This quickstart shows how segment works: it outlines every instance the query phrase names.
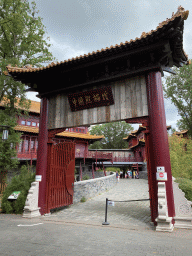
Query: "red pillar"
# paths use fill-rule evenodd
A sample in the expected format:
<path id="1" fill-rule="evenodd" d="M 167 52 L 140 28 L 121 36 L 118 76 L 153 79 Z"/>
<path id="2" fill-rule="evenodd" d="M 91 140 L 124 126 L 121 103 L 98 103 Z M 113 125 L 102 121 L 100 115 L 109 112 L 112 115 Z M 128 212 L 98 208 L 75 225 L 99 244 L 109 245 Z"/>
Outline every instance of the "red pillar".
<path id="1" fill-rule="evenodd" d="M 153 193 L 156 193 L 155 197 L 157 198 L 157 192 L 156 169 L 157 166 L 164 166 L 167 173 L 166 190 L 167 195 L 168 217 L 174 217 L 175 215 L 174 199 L 173 194 L 172 179 L 170 159 L 168 139 L 166 124 L 166 119 L 165 114 L 163 92 L 161 79 L 161 75 L 160 71 L 152 71 L 146 75 L 146 79 L 148 98 L 149 122 L 150 139 L 149 140 L 150 159 L 151 167 L 151 174 L 153 181 Z M 156 207 L 158 206 L 156 200 Z M 158 216 L 154 216 L 155 218 Z"/>
<path id="2" fill-rule="evenodd" d="M 38 144 L 37 158 L 36 175 L 42 175 L 42 180 L 39 184 L 39 197 L 38 206 L 41 207 L 40 212 L 42 215 L 46 213 L 45 211 L 46 207 L 46 181 L 47 161 L 47 150 L 48 132 L 48 128 L 47 124 L 48 120 L 48 101 L 46 98 L 42 98 L 41 101 L 40 121 L 39 127 Z"/>

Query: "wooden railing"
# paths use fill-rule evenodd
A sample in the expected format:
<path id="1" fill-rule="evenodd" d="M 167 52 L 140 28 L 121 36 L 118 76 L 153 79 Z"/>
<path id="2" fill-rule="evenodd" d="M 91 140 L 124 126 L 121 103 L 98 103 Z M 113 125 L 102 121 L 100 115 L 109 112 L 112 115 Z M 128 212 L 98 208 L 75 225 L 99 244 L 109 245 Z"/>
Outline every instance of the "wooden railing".
<path id="1" fill-rule="evenodd" d="M 27 151 L 25 152 L 17 152 L 17 157 L 20 159 L 29 159 L 36 160 L 37 158 L 37 152 L 31 151 L 32 152 Z"/>
<path id="2" fill-rule="evenodd" d="M 81 151 L 76 151 L 75 154 L 75 158 L 94 159 L 95 161 L 99 161 L 104 160 L 102 161 L 119 162 L 143 162 L 143 157 L 138 157 L 140 156 L 135 157 L 131 156 L 128 157 L 120 156 L 113 157 L 113 153 L 105 153 L 96 151 L 92 151 L 84 152 L 83 150 Z M 36 160 L 37 158 L 37 152 L 32 151 L 30 152 L 19 152 L 18 151 L 17 156 L 19 159 L 23 159 Z"/>
<path id="3" fill-rule="evenodd" d="M 113 157 L 113 162 L 143 162 L 143 157 L 129 157 L 131 156 L 127 157 L 123 157 L 117 156 L 119 157 Z"/>

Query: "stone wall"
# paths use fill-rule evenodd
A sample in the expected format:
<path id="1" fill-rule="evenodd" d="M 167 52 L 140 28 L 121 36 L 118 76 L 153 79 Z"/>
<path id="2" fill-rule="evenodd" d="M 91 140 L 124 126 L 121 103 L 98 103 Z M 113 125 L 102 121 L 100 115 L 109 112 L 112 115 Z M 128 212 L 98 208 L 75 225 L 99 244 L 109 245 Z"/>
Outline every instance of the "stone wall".
<path id="1" fill-rule="evenodd" d="M 99 194 L 105 192 L 105 191 L 110 189 L 116 185 L 117 184 L 116 173 L 114 173 L 114 174 L 100 178 L 92 179 L 83 181 L 75 182 L 74 185 L 74 192 L 73 203 L 77 203 L 80 202 L 83 197 L 87 199 L 94 197 Z"/>

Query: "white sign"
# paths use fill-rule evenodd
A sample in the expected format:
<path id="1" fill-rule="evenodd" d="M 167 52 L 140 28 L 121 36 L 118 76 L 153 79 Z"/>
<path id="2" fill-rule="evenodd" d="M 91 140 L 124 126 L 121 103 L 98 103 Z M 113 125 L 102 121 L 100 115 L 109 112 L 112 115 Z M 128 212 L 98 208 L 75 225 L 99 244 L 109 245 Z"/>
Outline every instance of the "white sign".
<path id="1" fill-rule="evenodd" d="M 165 172 L 165 168 L 163 166 L 161 167 L 157 167 L 157 172 Z"/>
<path id="2" fill-rule="evenodd" d="M 114 206 L 114 204 L 115 206 L 114 201 L 108 201 L 108 205 L 110 206 Z"/>
<path id="3" fill-rule="evenodd" d="M 38 182 L 42 181 L 42 175 L 36 175 L 35 177 L 35 181 L 40 181 Z"/>
<path id="4" fill-rule="evenodd" d="M 9 199 L 15 199 L 16 200 L 20 194 L 22 192 L 18 191 L 14 191 L 8 198 Z"/>
<path id="5" fill-rule="evenodd" d="M 167 181 L 167 173 L 165 172 L 157 172 L 156 175 L 156 179 L 159 181 Z"/>

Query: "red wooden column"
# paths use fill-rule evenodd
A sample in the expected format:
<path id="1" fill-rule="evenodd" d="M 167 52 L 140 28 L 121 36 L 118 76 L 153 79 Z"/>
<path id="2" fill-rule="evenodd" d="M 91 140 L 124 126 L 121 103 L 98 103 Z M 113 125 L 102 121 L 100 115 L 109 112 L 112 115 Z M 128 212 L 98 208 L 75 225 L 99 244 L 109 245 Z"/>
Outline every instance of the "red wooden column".
<path id="1" fill-rule="evenodd" d="M 161 79 L 161 75 L 160 71 L 152 71 L 146 75 L 146 79 L 148 98 L 149 122 L 149 128 L 150 134 L 149 145 L 151 170 L 151 174 L 153 181 L 153 193 L 156 193 L 155 197 L 157 198 L 157 183 L 155 175 L 157 166 L 164 166 L 167 173 L 168 180 L 164 182 L 166 182 L 167 203 L 168 209 L 168 217 L 174 217 L 175 215 L 174 199 L 173 194 L 172 179 L 170 159 L 168 139 L 166 124 L 166 119 L 165 114 L 163 92 Z M 156 190 L 154 187 L 155 184 Z M 156 203 L 156 207 L 158 206 Z M 158 216 L 154 216 L 155 218 Z"/>
<path id="2" fill-rule="evenodd" d="M 46 213 L 46 181 L 47 161 L 47 149 L 48 133 L 48 129 L 47 125 L 48 119 L 48 101 L 46 98 L 42 98 L 41 101 L 40 121 L 39 126 L 38 145 L 37 158 L 36 175 L 42 175 L 42 180 L 39 184 L 39 197 L 38 206 L 41 207 L 40 212 L 42 215 Z"/>

